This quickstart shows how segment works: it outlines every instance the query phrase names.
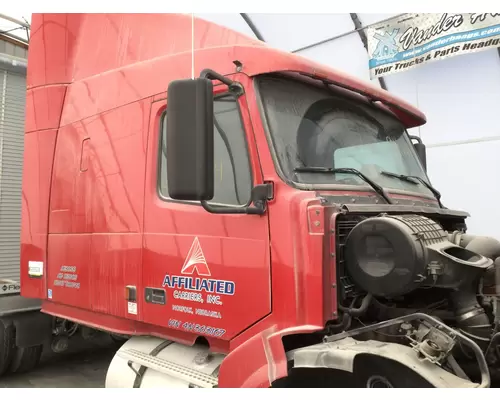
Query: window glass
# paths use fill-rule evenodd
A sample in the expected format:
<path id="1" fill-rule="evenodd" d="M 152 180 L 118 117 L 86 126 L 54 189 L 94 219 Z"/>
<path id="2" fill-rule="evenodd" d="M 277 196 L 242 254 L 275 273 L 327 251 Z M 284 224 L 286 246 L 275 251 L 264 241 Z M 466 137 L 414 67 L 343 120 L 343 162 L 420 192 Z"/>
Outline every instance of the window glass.
<path id="1" fill-rule="evenodd" d="M 394 178 L 383 173 L 388 172 L 393 174 L 415 176 L 429 181 L 408 136 L 404 126 L 396 118 L 374 106 L 344 98 L 325 88 L 320 88 L 288 79 L 269 76 L 258 78 L 259 90 L 263 105 L 264 115 L 268 124 L 274 150 L 283 173 L 288 180 L 311 185 L 332 184 L 345 184 L 366 185 L 365 181 L 355 175 L 332 172 L 304 171 L 304 167 L 325 169 L 342 168 L 355 168 L 385 188 L 412 191 L 431 194 L 425 186 L 417 182 L 411 182 Z"/>
<path id="2" fill-rule="evenodd" d="M 214 102 L 214 182 L 215 186 L 214 197 L 209 203 L 228 205 L 244 205 L 249 202 L 252 185 L 252 180 L 245 136 L 237 100 L 230 95 L 215 97 Z M 162 196 L 168 198 L 166 150 L 166 112 L 163 117 L 161 128 L 162 130 L 160 161 L 160 192 Z"/>

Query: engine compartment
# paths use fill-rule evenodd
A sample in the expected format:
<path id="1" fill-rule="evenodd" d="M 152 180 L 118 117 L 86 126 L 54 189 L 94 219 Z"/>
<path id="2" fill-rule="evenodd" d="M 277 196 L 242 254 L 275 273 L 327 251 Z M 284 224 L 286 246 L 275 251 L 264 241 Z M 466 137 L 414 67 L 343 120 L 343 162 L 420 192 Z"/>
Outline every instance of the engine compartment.
<path id="1" fill-rule="evenodd" d="M 359 340 L 377 340 L 383 342 L 399 343 L 412 347 L 423 357 L 460 377 L 477 382 L 485 372 L 470 346 L 466 346 L 459 336 L 463 336 L 476 344 L 486 362 L 492 382 L 500 382 L 500 242 L 491 238 L 465 234 L 465 223 L 450 218 L 408 213 L 393 215 L 383 213 L 367 215 L 346 212 L 337 216 L 335 234 L 337 260 L 338 300 L 339 318 L 327 327 L 334 335 L 340 332 L 360 332 L 351 336 Z M 401 321 L 412 314 L 425 314 L 454 330 L 447 333 L 442 327 Z M 384 321 L 398 320 L 394 323 L 384 325 Z M 370 326 L 377 329 L 365 329 Z"/>

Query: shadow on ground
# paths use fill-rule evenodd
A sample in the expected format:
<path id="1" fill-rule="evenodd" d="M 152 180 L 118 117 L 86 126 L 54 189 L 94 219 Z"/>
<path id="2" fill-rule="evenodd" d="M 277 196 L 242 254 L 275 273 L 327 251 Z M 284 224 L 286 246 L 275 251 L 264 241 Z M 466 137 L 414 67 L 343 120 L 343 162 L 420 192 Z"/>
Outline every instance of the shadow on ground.
<path id="1" fill-rule="evenodd" d="M 106 334 L 85 342 L 82 338 L 72 338 L 70 348 L 66 353 L 56 354 L 49 350 L 45 349 L 40 363 L 37 368 L 29 372 L 21 374 L 8 374 L 0 377 L 0 388 L 104 388 L 107 369 L 118 347 Z"/>
<path id="2" fill-rule="evenodd" d="M 0 378 L 0 388 L 104 388 L 105 380 L 108 367 L 119 346 L 111 340 L 107 334 L 88 341 L 78 338 L 72 340 L 70 349 L 66 352 L 61 354 L 55 354 L 46 350 L 38 367 L 29 373 L 6 375 Z M 336 381 L 319 382 L 319 387 L 335 387 L 342 388 L 347 386 L 351 383 L 346 376 Z M 317 382 L 315 371 L 307 371 L 312 375 L 307 378 L 307 386 L 316 387 L 313 381 Z M 498 387 L 498 385 L 491 386 Z"/>

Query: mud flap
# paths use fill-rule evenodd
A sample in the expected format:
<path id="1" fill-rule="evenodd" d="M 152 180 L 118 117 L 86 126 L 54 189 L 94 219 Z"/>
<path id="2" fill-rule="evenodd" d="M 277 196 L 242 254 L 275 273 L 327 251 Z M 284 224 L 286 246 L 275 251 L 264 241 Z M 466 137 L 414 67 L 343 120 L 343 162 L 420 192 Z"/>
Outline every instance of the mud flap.
<path id="1" fill-rule="evenodd" d="M 418 375 L 421 380 L 428 383 L 430 387 L 441 388 L 476 388 L 480 385 L 450 373 L 426 359 L 420 359 L 415 351 L 410 347 L 394 343 L 381 342 L 372 340 L 360 341 L 349 337 L 336 341 L 323 343 L 295 350 L 287 355 L 294 360 L 293 368 L 327 368 L 349 372 L 355 375 L 360 372 L 356 370 L 356 357 L 363 355 L 389 360 L 409 369 L 410 373 Z M 362 375 L 367 375 L 365 370 Z"/>

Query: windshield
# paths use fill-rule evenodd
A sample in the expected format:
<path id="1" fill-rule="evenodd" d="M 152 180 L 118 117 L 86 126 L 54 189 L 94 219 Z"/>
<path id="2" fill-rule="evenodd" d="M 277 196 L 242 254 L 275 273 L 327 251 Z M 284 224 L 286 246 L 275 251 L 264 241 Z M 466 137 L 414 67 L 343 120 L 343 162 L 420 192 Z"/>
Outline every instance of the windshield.
<path id="1" fill-rule="evenodd" d="M 323 89 L 297 81 L 278 77 L 267 76 L 258 79 L 258 87 L 275 152 L 282 172 L 287 179 L 295 182 L 316 185 L 333 184 L 366 185 L 366 181 L 355 175 L 335 172 L 329 173 L 325 169 L 355 168 L 384 188 L 416 192 L 428 195 L 433 195 L 424 185 L 415 180 L 402 180 L 382 172 L 402 175 L 415 176 L 429 181 L 404 127 L 395 117 L 377 108 L 339 96 L 327 88 Z"/>

